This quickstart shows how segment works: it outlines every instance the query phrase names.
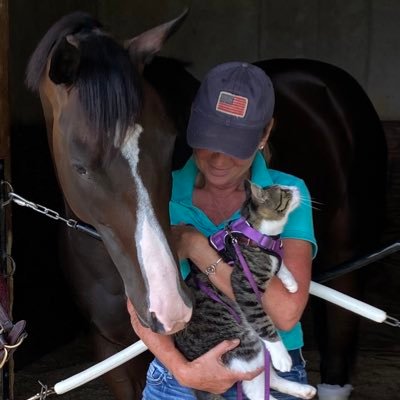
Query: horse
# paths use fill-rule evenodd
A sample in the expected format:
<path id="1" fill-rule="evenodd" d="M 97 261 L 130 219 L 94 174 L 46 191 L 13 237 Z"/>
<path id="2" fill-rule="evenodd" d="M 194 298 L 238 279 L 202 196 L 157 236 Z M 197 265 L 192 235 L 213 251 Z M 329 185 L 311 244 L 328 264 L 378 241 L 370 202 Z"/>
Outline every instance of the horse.
<path id="1" fill-rule="evenodd" d="M 64 198 L 66 218 L 81 220 L 95 228 L 102 240 L 98 240 L 72 229 L 66 229 L 62 236 L 63 268 L 73 290 L 73 296 L 93 329 L 98 359 L 104 359 L 138 340 L 132 328 L 126 306 L 127 298 L 131 301 L 142 324 L 161 334 L 169 335 L 183 328 L 190 319 L 192 310 L 191 297 L 178 271 L 176 253 L 171 242 L 168 208 L 171 182 L 170 170 L 177 128 L 158 92 L 143 76 L 144 65 L 159 51 L 167 38 L 178 28 L 185 18 L 186 11 L 177 18 L 120 43 L 104 30 L 99 22 L 85 13 L 75 12 L 62 18 L 52 26 L 44 36 L 31 56 L 27 69 L 26 82 L 29 88 L 39 93 L 46 124 L 48 142 L 57 177 Z M 139 399 L 149 356 L 135 359 L 108 373 L 106 379 L 116 399 Z"/>

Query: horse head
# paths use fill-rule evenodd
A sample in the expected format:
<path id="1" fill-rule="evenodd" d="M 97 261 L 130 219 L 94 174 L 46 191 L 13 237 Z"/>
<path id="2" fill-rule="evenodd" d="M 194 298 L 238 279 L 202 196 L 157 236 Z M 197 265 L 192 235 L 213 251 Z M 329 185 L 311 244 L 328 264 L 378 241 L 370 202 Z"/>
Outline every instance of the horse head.
<path id="1" fill-rule="evenodd" d="M 132 301 L 141 322 L 156 332 L 169 334 L 183 328 L 191 316 L 191 300 L 178 272 L 176 255 L 171 249 L 168 207 L 170 192 L 170 171 L 176 129 L 157 92 L 142 76 L 143 65 L 159 50 L 166 39 L 182 22 L 186 13 L 174 20 L 159 26 L 121 44 L 104 31 L 100 23 L 84 13 L 77 12 L 64 17 L 53 26 L 42 39 L 32 56 L 27 71 L 27 83 L 30 88 L 39 92 L 45 116 L 49 143 L 57 175 L 66 203 L 76 217 L 96 228 L 123 281 L 127 297 Z"/>

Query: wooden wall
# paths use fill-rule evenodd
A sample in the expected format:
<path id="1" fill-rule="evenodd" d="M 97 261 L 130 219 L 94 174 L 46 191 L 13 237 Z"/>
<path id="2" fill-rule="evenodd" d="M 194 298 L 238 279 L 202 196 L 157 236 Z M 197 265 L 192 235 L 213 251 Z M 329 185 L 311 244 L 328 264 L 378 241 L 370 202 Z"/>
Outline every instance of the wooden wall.
<path id="1" fill-rule="evenodd" d="M 10 150 L 9 141 L 9 125 L 10 127 L 9 112 L 8 72 L 9 40 L 9 25 L 8 0 L 0 0 L 0 159 L 8 159 Z"/>

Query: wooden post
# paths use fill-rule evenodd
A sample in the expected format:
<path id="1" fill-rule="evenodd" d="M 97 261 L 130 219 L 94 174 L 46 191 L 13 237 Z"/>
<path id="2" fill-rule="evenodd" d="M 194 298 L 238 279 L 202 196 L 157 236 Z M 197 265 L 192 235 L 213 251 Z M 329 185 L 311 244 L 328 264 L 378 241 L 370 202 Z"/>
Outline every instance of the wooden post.
<path id="1" fill-rule="evenodd" d="M 5 180 L 10 181 L 11 177 L 10 164 L 10 121 L 9 98 L 9 77 L 8 73 L 9 63 L 9 5 L 8 0 L 0 0 L 0 181 Z M 12 318 L 11 314 L 13 295 L 13 289 L 12 276 L 8 278 L 9 264 L 9 259 L 8 257 L 11 253 L 11 217 L 10 206 L 0 208 L 0 248 L 0 300 L 3 307 Z M 13 361 L 11 358 L 4 366 L 1 372 L 1 400 L 11 400 L 14 398 L 13 393 Z M 4 184 L 0 189 L 4 195 Z M 3 200 L 5 196 L 0 196 Z"/>
<path id="2" fill-rule="evenodd" d="M 0 159 L 7 160 L 9 168 L 10 142 L 9 130 L 10 124 L 10 120 L 8 90 L 8 65 L 9 43 L 9 17 L 8 0 L 0 0 Z"/>

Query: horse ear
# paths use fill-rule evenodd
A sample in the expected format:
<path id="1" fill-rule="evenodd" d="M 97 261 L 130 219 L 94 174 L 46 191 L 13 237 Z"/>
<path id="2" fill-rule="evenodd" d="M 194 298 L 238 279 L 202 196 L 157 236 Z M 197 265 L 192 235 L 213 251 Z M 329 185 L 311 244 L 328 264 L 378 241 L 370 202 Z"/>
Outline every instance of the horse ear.
<path id="1" fill-rule="evenodd" d="M 183 13 L 175 19 L 145 32 L 131 39 L 125 41 L 124 46 L 128 51 L 132 61 L 137 65 L 142 72 L 145 64 L 149 63 L 155 54 L 160 51 L 165 41 L 175 32 L 176 32 L 188 15 L 188 9 L 185 9 Z"/>
<path id="2" fill-rule="evenodd" d="M 80 60 L 80 52 L 78 46 L 78 44 L 73 36 L 69 35 L 61 40 L 61 41 L 53 53 L 50 64 L 49 77 L 55 84 L 61 84 L 70 85 L 74 83 L 76 79 Z"/>

